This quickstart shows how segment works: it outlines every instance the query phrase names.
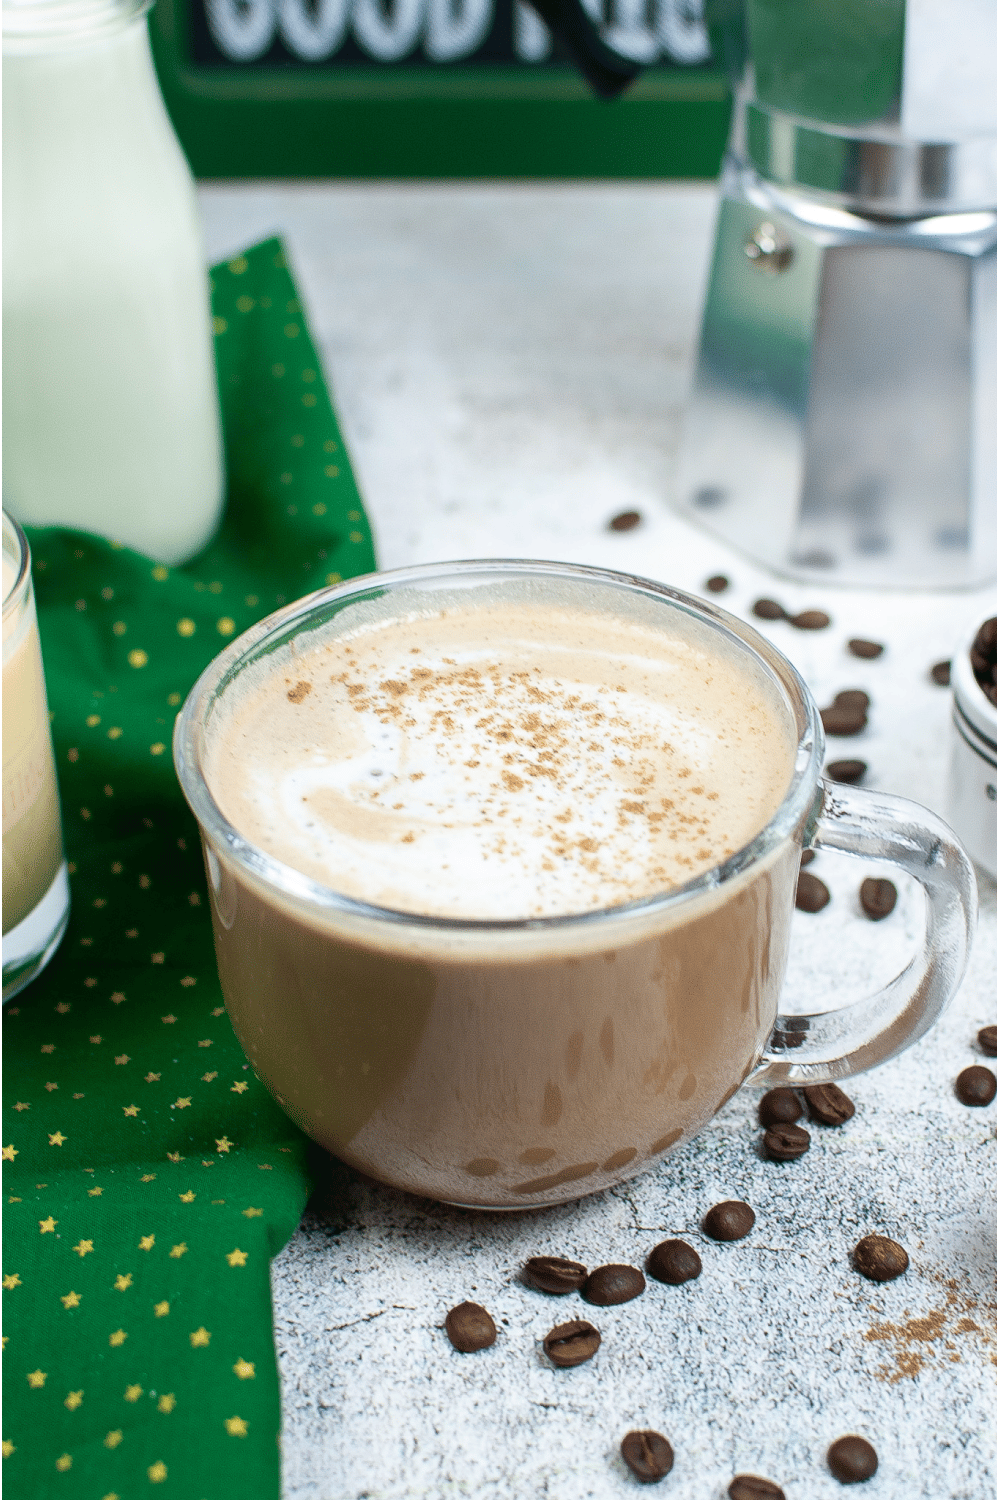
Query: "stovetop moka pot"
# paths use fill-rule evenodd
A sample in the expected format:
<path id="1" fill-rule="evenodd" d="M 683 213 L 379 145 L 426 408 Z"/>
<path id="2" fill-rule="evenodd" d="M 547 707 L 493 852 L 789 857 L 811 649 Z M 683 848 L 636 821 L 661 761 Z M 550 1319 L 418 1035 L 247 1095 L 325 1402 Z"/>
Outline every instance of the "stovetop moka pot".
<path id="1" fill-rule="evenodd" d="M 708 527 L 778 572 L 848 584 L 923 587 L 973 586 L 995 575 L 996 13 L 991 0 L 750 0 L 730 8 L 712 38 L 725 55 L 734 83 L 734 107 L 711 274 L 679 476 L 681 506 Z"/>
<path id="2" fill-rule="evenodd" d="M 959 588 L 985 582 L 995 573 L 996 15 L 993 0 L 708 0 L 712 53 L 731 73 L 734 108 L 701 341 L 678 476 L 680 508 L 760 562 L 792 576 L 856 585 Z M 592 0 L 532 0 L 599 94 L 613 98 L 641 69 L 610 52 Z"/>

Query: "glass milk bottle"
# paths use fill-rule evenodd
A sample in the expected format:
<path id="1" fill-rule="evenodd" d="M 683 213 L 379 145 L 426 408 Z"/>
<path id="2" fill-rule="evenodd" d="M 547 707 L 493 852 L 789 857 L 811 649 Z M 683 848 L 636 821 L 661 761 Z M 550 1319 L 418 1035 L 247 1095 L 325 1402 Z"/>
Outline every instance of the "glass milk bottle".
<path id="1" fill-rule="evenodd" d="M 69 907 L 69 889 L 63 851 L 58 795 L 27 542 L 19 527 L 4 512 L 2 545 L 3 591 L 2 709 L 3 997 L 5 1001 L 26 985 L 51 957 L 65 930 Z"/>
<path id="2" fill-rule="evenodd" d="M 4 505 L 24 524 L 59 524 L 95 531 L 172 564 L 190 557 L 208 541 L 218 523 L 223 497 L 222 455 L 206 276 L 193 180 L 167 116 L 154 71 L 146 23 L 147 0 L 3 0 Z"/>

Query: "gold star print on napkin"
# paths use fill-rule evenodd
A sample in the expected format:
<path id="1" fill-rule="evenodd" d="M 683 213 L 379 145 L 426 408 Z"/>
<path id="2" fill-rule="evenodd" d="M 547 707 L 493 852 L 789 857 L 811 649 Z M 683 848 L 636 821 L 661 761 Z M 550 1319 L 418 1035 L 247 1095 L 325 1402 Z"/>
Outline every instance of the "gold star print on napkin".
<path id="1" fill-rule="evenodd" d="M 197 833 L 174 776 L 169 747 L 174 714 L 197 675 L 226 640 L 278 606 L 314 588 L 374 568 L 370 535 L 281 243 L 270 241 L 213 270 L 213 309 L 227 454 L 228 500 L 220 535 L 193 563 L 174 570 L 108 542 L 64 529 L 35 530 L 30 537 L 72 890 L 72 915 L 64 943 L 45 973 L 4 1009 L 5 1363 L 4 1478 L 13 1497 L 129 1497 L 161 1492 L 198 1500 L 277 1497 L 279 1408 L 267 1263 L 295 1229 L 308 1191 L 307 1144 L 250 1070 L 225 1015 L 216 970 Z"/>

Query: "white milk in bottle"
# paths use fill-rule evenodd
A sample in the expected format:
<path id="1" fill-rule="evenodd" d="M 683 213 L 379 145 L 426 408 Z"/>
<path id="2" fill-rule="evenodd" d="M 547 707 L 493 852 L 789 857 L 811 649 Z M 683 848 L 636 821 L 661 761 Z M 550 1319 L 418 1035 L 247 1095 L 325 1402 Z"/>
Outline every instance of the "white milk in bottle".
<path id="1" fill-rule="evenodd" d="M 193 181 L 163 105 L 152 63 L 146 20 L 147 0 L 3 0 L 4 504 L 24 524 L 61 524 L 91 530 L 173 564 L 193 555 L 208 541 L 219 519 L 224 489 L 207 283 Z"/>

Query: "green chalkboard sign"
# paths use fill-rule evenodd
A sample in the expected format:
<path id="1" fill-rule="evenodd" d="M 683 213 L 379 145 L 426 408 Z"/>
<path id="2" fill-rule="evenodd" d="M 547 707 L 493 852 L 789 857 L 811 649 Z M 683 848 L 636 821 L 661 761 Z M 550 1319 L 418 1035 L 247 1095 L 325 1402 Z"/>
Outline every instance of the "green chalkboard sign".
<path id="1" fill-rule="evenodd" d="M 717 172 L 728 124 L 728 89 L 722 72 L 712 66 L 698 0 L 588 0 L 606 42 L 647 69 L 623 98 L 611 103 L 597 101 L 560 52 L 544 24 L 523 0 L 159 0 L 149 18 L 154 54 L 166 102 L 197 177 L 603 177 L 637 178 L 710 177 Z"/>

